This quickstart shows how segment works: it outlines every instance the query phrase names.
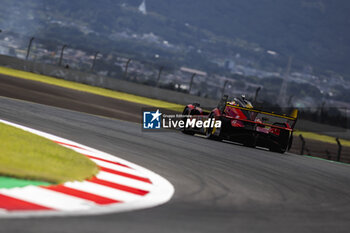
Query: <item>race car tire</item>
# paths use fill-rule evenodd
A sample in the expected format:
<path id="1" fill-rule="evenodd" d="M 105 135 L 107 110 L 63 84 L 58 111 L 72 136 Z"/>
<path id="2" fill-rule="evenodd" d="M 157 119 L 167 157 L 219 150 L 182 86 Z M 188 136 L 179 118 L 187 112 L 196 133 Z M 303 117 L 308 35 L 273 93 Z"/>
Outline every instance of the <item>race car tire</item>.
<path id="1" fill-rule="evenodd" d="M 276 146 L 271 146 L 270 149 L 271 152 L 281 153 L 281 154 L 285 153 L 286 149 L 281 147 L 280 145 L 274 145 Z"/>
<path id="2" fill-rule="evenodd" d="M 289 132 L 285 130 L 281 130 L 281 132 L 279 136 L 279 139 L 276 144 L 271 145 L 269 149 L 270 149 L 270 151 L 278 153 L 284 153 L 288 150 L 287 149 L 292 145 L 288 143 L 291 141 L 289 140 L 290 134 Z M 283 123 L 275 123 L 272 125 L 282 126 L 280 127 L 285 127 L 287 126 Z"/>
<path id="3" fill-rule="evenodd" d="M 186 129 L 186 127 L 185 127 L 181 130 L 182 132 L 183 133 L 188 135 L 192 135 L 192 136 L 196 133 L 190 130 Z M 191 115 L 191 113 L 189 109 L 187 108 L 185 108 L 183 112 L 183 115 Z"/>
<path id="4" fill-rule="evenodd" d="M 293 137 L 294 139 L 293 135 L 293 131 L 290 136 L 290 138 L 287 150 L 288 152 L 291 148 L 293 143 Z"/>
<path id="5" fill-rule="evenodd" d="M 223 140 L 222 139 L 222 137 L 221 136 L 213 135 L 212 133 L 213 129 L 214 128 L 210 127 L 206 129 L 205 132 L 205 137 L 208 139 L 219 141 Z M 208 119 L 213 118 L 214 118 L 214 114 L 213 112 L 209 115 Z"/>

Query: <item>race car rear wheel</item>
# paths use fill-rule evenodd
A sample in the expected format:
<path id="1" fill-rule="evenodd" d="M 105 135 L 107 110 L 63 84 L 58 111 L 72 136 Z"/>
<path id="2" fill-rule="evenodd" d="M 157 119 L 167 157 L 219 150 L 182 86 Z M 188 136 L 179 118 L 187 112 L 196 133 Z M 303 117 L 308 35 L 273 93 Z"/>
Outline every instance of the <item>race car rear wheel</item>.
<path id="1" fill-rule="evenodd" d="M 219 141 L 223 140 L 221 139 L 223 138 L 219 135 L 220 136 L 214 135 L 214 129 L 213 127 L 209 127 L 205 129 L 205 137 L 208 139 Z M 214 120 L 214 113 L 210 113 L 209 117 L 207 118 L 210 119 Z"/>
<path id="2" fill-rule="evenodd" d="M 181 130 L 182 132 L 183 133 L 189 135 L 193 135 L 196 133 L 191 130 L 185 128 L 187 127 L 185 127 Z M 187 108 L 185 108 L 182 115 L 191 115 L 191 111 Z"/>
<path id="3" fill-rule="evenodd" d="M 270 149 L 271 152 L 281 153 L 281 154 L 285 153 L 286 149 L 287 148 L 283 148 L 279 145 L 273 145 L 275 146 L 271 146 Z"/>
<path id="4" fill-rule="evenodd" d="M 270 151 L 278 153 L 285 153 L 287 150 L 290 145 L 291 147 L 290 140 L 290 136 L 292 136 L 289 131 L 282 129 L 280 131 L 280 136 L 279 134 L 278 138 L 275 143 L 270 146 Z M 283 123 L 275 123 L 272 125 L 276 125 L 281 127 L 285 127 L 287 126 Z"/>

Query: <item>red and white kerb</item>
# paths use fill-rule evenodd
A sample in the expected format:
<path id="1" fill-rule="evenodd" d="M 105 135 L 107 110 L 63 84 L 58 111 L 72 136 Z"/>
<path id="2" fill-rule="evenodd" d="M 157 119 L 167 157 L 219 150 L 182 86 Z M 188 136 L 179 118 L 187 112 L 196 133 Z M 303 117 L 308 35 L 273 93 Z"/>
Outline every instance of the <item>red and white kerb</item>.
<path id="1" fill-rule="evenodd" d="M 36 130 L 6 121 L 0 120 L 1 122 L 47 138 L 63 146 L 73 150 L 86 156 L 98 165 L 100 169 L 99 173 L 92 178 L 84 181 L 67 182 L 61 185 L 43 186 L 28 186 L 20 188 L 0 189 L 0 217 L 20 217 L 70 215 L 83 215 L 119 212 L 153 207 L 167 202 L 172 196 L 174 192 L 173 186 L 166 180 L 162 177 L 149 170 L 122 159 L 86 146 Z"/>

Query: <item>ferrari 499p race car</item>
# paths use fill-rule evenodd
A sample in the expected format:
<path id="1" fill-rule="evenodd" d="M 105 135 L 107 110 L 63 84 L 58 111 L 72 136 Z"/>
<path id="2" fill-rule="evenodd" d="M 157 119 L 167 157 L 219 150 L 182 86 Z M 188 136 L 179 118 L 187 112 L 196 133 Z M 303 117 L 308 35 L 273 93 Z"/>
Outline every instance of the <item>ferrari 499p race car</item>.
<path id="1" fill-rule="evenodd" d="M 197 127 L 192 125 L 182 128 L 182 133 L 193 135 L 196 133 L 206 135 L 206 138 L 216 140 L 227 140 L 242 143 L 246 146 L 253 147 L 258 146 L 267 148 L 274 152 L 284 153 L 285 151 L 289 150 L 292 144 L 293 134 L 293 130 L 297 120 L 298 111 L 295 109 L 289 116 L 255 109 L 249 101 L 243 96 L 239 98 L 235 98 L 231 101 L 228 101 L 228 96 L 224 96 L 219 103 L 217 107 L 210 112 L 203 110 L 198 103 L 187 105 L 182 114 L 191 119 L 195 118 L 203 121 L 208 120 L 217 121 L 221 121 L 221 127 L 217 128 L 211 124 L 207 127 Z"/>

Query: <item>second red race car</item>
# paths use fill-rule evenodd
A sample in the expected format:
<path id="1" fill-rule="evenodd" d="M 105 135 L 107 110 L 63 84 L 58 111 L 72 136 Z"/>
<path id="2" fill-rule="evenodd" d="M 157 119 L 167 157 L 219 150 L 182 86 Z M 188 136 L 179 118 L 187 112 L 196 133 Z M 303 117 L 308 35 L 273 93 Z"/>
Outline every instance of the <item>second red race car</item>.
<path id="1" fill-rule="evenodd" d="M 283 153 L 288 150 L 289 150 L 292 144 L 294 127 L 296 123 L 298 111 L 295 108 L 290 115 L 281 114 L 277 114 L 273 112 L 264 111 L 254 108 L 250 101 L 247 100 L 244 96 L 228 101 L 228 96 L 224 96 L 221 100 L 216 108 L 209 112 L 202 109 L 198 103 L 190 104 L 185 107 L 183 114 L 192 119 L 195 118 L 203 121 L 209 119 L 213 121 L 221 121 L 221 127 L 216 127 L 212 124 L 208 127 L 199 127 L 188 126 L 182 129 L 183 133 L 192 135 L 196 133 L 205 135 L 207 139 L 220 140 L 228 140 L 238 142 L 250 147 L 258 146 L 267 148 L 274 152 Z"/>

